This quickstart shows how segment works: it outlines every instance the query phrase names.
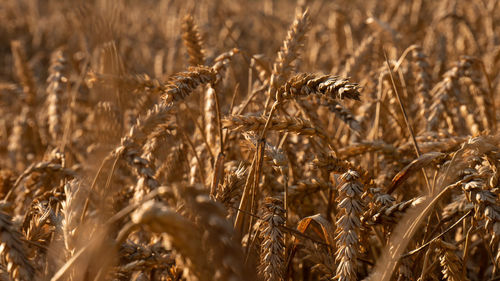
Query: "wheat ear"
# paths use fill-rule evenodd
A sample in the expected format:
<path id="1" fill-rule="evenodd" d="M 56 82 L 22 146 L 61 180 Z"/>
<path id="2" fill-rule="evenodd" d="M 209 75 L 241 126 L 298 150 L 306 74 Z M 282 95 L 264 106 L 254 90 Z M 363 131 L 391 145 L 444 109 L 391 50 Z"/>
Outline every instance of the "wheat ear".
<path id="1" fill-rule="evenodd" d="M 49 70 L 50 74 L 47 80 L 48 84 L 47 88 L 48 100 L 48 114 L 49 132 L 51 136 L 53 142 L 57 142 L 57 141 L 61 135 L 62 117 L 62 96 L 64 92 L 64 86 L 66 79 L 63 75 L 65 61 L 62 50 L 58 50 L 53 53 L 51 57 L 51 64 Z"/>
<path id="2" fill-rule="evenodd" d="M 321 94 L 333 99 L 342 99 L 347 98 L 349 99 L 360 100 L 359 86 L 355 83 L 352 83 L 347 79 L 329 75 L 321 75 L 302 73 L 291 78 L 278 90 L 278 94 L 284 98 L 295 98 L 304 97 L 313 94 Z"/>
<path id="3" fill-rule="evenodd" d="M 23 238 L 21 233 L 14 228 L 11 221 L 11 217 L 7 214 L 3 212 L 0 212 L 0 254 L 2 262 L 6 268 L 12 280 L 17 281 L 25 281 L 34 280 L 35 272 L 30 260 L 28 258 L 26 251 L 22 242 Z"/>
<path id="4" fill-rule="evenodd" d="M 356 259 L 359 254 L 359 248 L 360 220 L 360 216 L 363 210 L 363 204 L 361 200 L 361 196 L 363 192 L 363 186 L 358 182 L 359 174 L 353 170 L 349 170 L 341 176 L 342 182 L 339 192 L 338 205 L 339 210 L 337 222 L 336 246 L 337 245 L 336 259 L 338 263 L 336 274 L 337 280 L 346 281 L 357 280 L 357 270 Z"/>
<path id="5" fill-rule="evenodd" d="M 204 59 L 203 41 L 199 31 L 198 27 L 195 22 L 193 17 L 190 15 L 186 15 L 183 20 L 182 25 L 183 36 L 182 34 L 183 41 L 189 55 L 189 61 L 190 65 L 195 66 L 200 65 L 204 65 L 205 57 Z"/>
<path id="6" fill-rule="evenodd" d="M 216 71 L 211 68 L 202 66 L 196 67 L 190 67 L 188 71 L 179 73 L 170 79 L 162 96 L 162 98 L 165 103 L 169 103 L 173 101 L 179 101 L 184 99 L 193 91 L 200 85 L 215 82 L 216 78 Z"/>
<path id="7" fill-rule="evenodd" d="M 285 225 L 285 211 L 283 207 L 283 202 L 279 199 L 267 197 L 264 202 L 263 209 L 262 221 L 260 225 L 260 234 L 262 239 L 259 271 L 265 281 L 271 281 L 275 280 L 277 281 L 284 280 L 284 260 L 285 254 L 284 235 L 279 227 Z"/>

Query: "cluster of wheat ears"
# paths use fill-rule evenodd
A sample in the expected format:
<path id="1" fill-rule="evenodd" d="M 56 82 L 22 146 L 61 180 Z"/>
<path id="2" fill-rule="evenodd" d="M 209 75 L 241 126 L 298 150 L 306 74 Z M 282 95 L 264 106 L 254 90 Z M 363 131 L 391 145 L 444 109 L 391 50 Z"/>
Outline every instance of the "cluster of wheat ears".
<path id="1" fill-rule="evenodd" d="M 500 0 L 306 1 L 264 0 L 260 1 L 112 0 L 75 1 L 3 0 L 0 9 L 0 280 L 134 280 L 138 281 L 173 280 L 282 280 L 421 280 L 500 280 L 500 143 L 498 107 L 500 103 Z"/>

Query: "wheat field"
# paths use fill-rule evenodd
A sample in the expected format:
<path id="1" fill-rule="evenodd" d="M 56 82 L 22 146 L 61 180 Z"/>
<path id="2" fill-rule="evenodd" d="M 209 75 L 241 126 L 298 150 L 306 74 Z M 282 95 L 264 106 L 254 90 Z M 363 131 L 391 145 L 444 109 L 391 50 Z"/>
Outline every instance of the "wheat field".
<path id="1" fill-rule="evenodd" d="M 2 0 L 0 10 L 0 281 L 59 280 L 212 281 L 412 280 L 487 281 L 500 280 L 500 122 L 500 1 L 494 0 L 336 0 L 252 0 L 142 0 Z"/>

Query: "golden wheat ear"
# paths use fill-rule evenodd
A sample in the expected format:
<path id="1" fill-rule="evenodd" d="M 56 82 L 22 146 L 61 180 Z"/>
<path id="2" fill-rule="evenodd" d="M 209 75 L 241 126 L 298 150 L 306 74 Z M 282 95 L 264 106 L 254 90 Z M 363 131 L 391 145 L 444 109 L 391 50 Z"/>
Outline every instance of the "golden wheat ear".
<path id="1" fill-rule="evenodd" d="M 371 52 L 375 42 L 375 36 L 369 36 L 364 38 L 359 46 L 356 50 L 352 57 L 350 57 L 346 64 L 344 72 L 344 76 L 358 77 L 358 72 L 363 66 L 366 61 L 370 58 Z"/>
<path id="2" fill-rule="evenodd" d="M 67 79 L 63 73 L 66 61 L 63 54 L 62 50 L 57 50 L 51 56 L 51 64 L 49 70 L 50 74 L 47 80 L 48 84 L 47 88 L 48 114 L 49 131 L 53 143 L 57 143 L 58 139 L 62 136 L 62 116 L 63 107 L 62 103 L 65 86 Z"/>
<path id="3" fill-rule="evenodd" d="M 337 229 L 336 244 L 337 248 L 336 257 L 338 264 L 336 273 L 336 277 L 340 280 L 350 281 L 351 280 L 357 280 L 357 257 L 359 254 L 359 236 L 361 223 L 359 217 L 363 210 L 363 204 L 361 198 L 363 191 L 363 186 L 358 182 L 359 174 L 353 170 L 349 170 L 341 175 L 342 184 L 339 189 L 338 207 L 340 211 L 337 216 Z"/>
<path id="4" fill-rule="evenodd" d="M 262 215 L 262 221 L 260 225 L 260 235 L 262 240 L 261 249 L 261 254 L 259 272 L 265 281 L 279 280 L 277 281 L 284 280 L 284 270 L 285 248 L 284 235 L 279 227 L 285 225 L 285 211 L 282 200 L 268 197 L 264 201 Z"/>
<path id="5" fill-rule="evenodd" d="M 34 280 L 35 274 L 35 270 L 29 259 L 24 245 L 23 244 L 24 237 L 20 232 L 16 230 L 12 224 L 10 216 L 2 211 L 0 214 L 0 255 L 2 259 L 2 262 L 8 271 L 11 280 L 20 281 Z"/>
<path id="6" fill-rule="evenodd" d="M 292 65 L 299 55 L 299 51 L 302 47 L 304 43 L 306 34 L 310 27 L 309 13 L 308 9 L 301 14 L 297 14 L 294 21 L 291 26 L 274 63 L 273 68 L 271 82 L 271 88 L 279 88 L 288 78 L 293 69 Z"/>
<path id="7" fill-rule="evenodd" d="M 183 41 L 188 53 L 189 57 L 189 64 L 192 66 L 205 65 L 205 60 L 203 46 L 203 41 L 199 31 L 199 29 L 195 22 L 193 17 L 190 15 L 186 15 L 182 21 L 182 26 L 183 36 L 182 34 Z"/>
<path id="8" fill-rule="evenodd" d="M 307 96 L 313 94 L 320 94 L 332 99 L 344 99 L 346 98 L 360 101 L 359 85 L 355 83 L 351 83 L 348 79 L 329 75 L 319 75 L 303 73 L 302 74 L 298 74 L 289 79 L 284 85 L 279 88 L 278 94 L 284 98 L 298 98 Z"/>
<path id="9" fill-rule="evenodd" d="M 17 76 L 23 88 L 23 91 L 25 95 L 25 101 L 28 106 L 32 107 L 36 106 L 36 101 L 37 97 L 35 79 L 32 71 L 28 63 L 25 50 L 21 42 L 19 41 L 11 41 L 11 49 L 14 60 L 14 68 Z"/>
<path id="10" fill-rule="evenodd" d="M 164 103 L 176 102 L 184 99 L 194 90 L 200 85 L 205 84 L 211 83 L 215 82 L 216 78 L 216 72 L 212 68 L 201 66 L 196 67 L 190 67 L 188 71 L 179 73 L 171 78 L 162 96 Z"/>

